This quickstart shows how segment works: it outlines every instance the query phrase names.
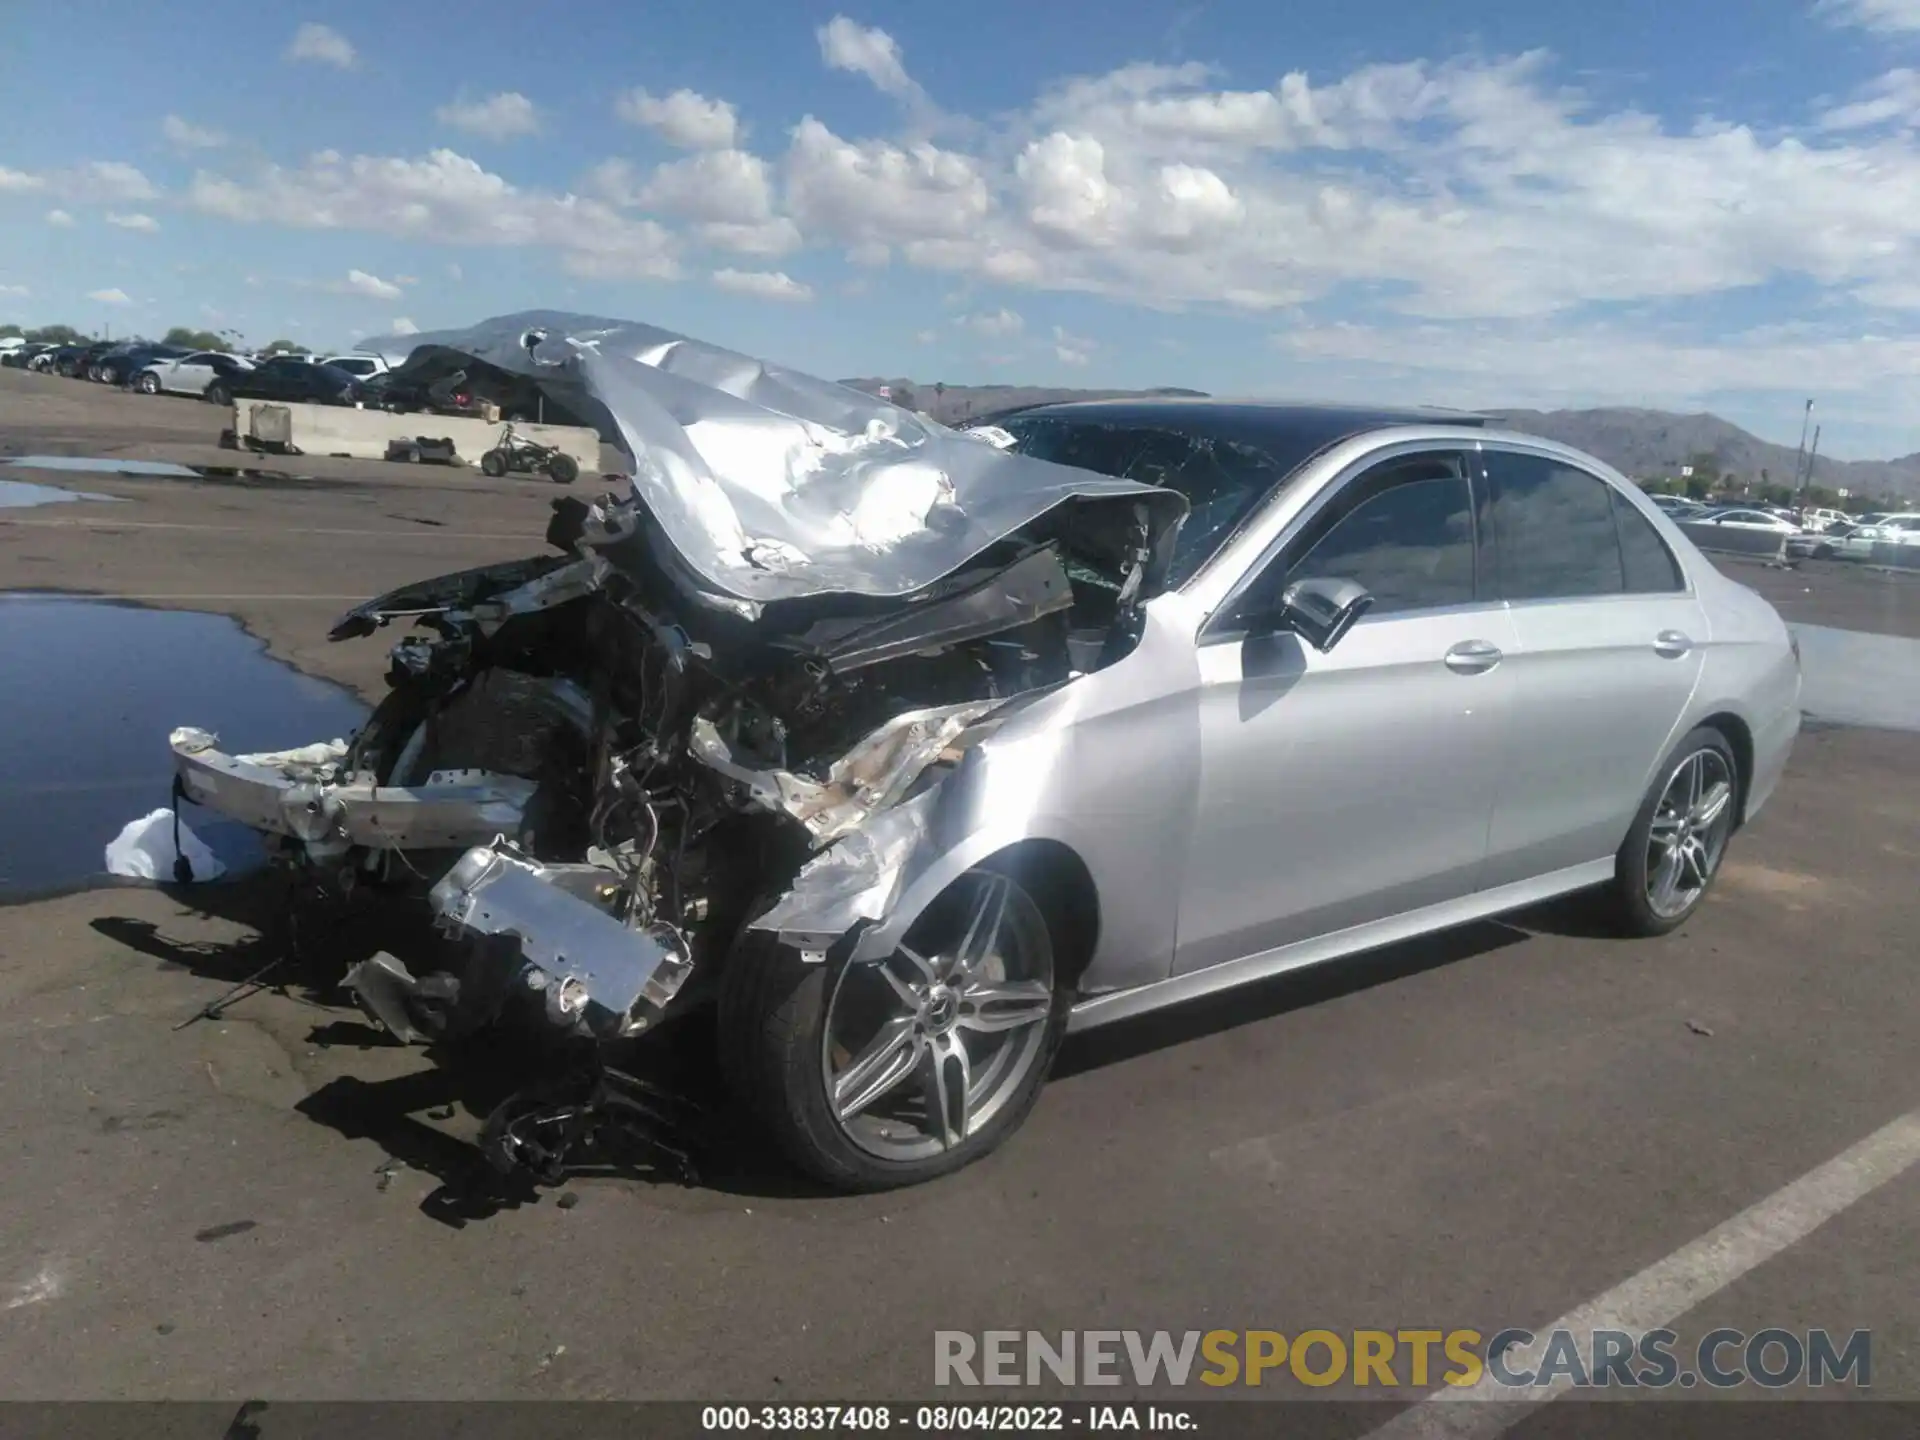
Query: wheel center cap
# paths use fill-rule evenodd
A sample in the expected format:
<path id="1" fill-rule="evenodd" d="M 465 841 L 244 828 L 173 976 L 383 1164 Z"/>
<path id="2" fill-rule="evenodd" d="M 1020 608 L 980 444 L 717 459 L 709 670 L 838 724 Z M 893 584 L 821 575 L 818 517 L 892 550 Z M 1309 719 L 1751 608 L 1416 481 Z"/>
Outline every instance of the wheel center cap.
<path id="1" fill-rule="evenodd" d="M 951 1029 L 958 1017 L 959 1007 L 958 998 L 952 990 L 942 987 L 933 991 L 928 1000 L 924 1015 L 924 1023 L 929 1031 L 935 1034 L 942 1034 Z"/>

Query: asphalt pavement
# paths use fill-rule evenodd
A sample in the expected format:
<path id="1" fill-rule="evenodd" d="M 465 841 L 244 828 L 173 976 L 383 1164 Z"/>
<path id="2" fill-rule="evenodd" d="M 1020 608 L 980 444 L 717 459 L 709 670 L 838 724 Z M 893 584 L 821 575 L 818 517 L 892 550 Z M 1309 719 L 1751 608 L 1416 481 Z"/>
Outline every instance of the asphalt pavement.
<path id="1" fill-rule="evenodd" d="M 1803 735 L 1779 793 L 1735 845 L 1713 897 L 1681 932 L 1653 942 L 1610 939 L 1578 900 L 1404 945 L 1074 1039 L 1030 1122 L 995 1157 L 912 1192 L 852 1199 L 813 1193 L 765 1156 L 719 1095 L 698 1021 L 662 1033 L 660 1067 L 704 1105 L 702 1182 L 607 1176 L 504 1205 L 477 1187 L 470 1137 L 518 1063 L 503 1043 L 441 1071 L 371 1028 L 328 981 L 376 944 L 378 913 L 309 934 L 308 967 L 211 1021 L 180 1022 L 274 955 L 281 895 L 257 881 L 174 892 L 115 885 L 0 911 L 0 1398 L 704 1398 L 844 1401 L 931 1393 L 935 1330 L 1505 1328 L 1666 1295 L 1676 1329 L 1871 1329 L 1875 1395 L 1920 1399 L 1920 1169 L 1893 1165 L 1920 1102 L 1913 958 L 1920 927 L 1920 733 L 1822 724 Z M 292 479 L 84 477 L 106 499 L 0 510 L 0 589 L 84 592 L 235 615 L 278 659 L 372 696 L 387 643 L 326 644 L 325 622 L 352 599 L 421 575 L 537 551 L 552 487 L 399 465 L 330 468 L 327 478 Z M 212 412 L 191 402 L 117 395 L 0 371 L 0 451 L 152 455 L 204 445 Z M 1830 567 L 1774 572 L 1737 572 L 1806 624 L 1914 637 L 1920 589 Z M 1751 1211 L 1749 1264 L 1696 1264 L 1694 1243 Z M 1872 1140 L 1871 1186 L 1833 1202 L 1830 1163 Z M 73 487 L 77 476 L 19 470 L 8 478 Z M 55 667 L 8 683 L 60 684 Z"/>

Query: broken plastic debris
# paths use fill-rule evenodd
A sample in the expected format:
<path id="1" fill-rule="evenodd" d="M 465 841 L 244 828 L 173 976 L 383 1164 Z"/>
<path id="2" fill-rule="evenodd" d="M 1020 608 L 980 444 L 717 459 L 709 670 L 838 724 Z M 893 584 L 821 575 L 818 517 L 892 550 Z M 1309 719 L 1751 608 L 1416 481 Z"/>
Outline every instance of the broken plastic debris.
<path id="1" fill-rule="evenodd" d="M 217 743 L 217 735 L 197 727 L 179 727 L 171 732 L 169 738 L 170 746 L 180 752 L 189 754 L 198 753 L 213 748 Z"/>
<path id="2" fill-rule="evenodd" d="M 191 868 L 191 879 L 196 882 L 215 880 L 225 873 L 226 867 L 183 821 L 178 824 L 179 850 L 175 850 L 174 835 L 175 819 L 171 809 L 161 808 L 128 823 L 105 849 L 105 868 L 113 875 L 139 879 L 175 881 L 177 858 L 184 856 Z"/>

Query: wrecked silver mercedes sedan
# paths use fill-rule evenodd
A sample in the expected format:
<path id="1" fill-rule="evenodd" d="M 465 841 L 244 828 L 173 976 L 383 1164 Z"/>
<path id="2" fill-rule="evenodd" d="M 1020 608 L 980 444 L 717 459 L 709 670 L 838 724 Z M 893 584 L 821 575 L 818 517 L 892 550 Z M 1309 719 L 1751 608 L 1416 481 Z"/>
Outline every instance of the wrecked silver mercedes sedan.
<path id="1" fill-rule="evenodd" d="M 529 1006 L 597 1054 L 712 996 L 728 1078 L 795 1162 L 838 1187 L 875 1188 L 926 1179 L 984 1154 L 1022 1121 L 1065 1030 L 1608 880 L 1629 925 L 1650 933 L 1681 923 L 1708 887 L 1732 829 L 1771 792 L 1797 725 L 1798 670 L 1777 615 L 1707 567 L 1669 524 L 1595 461 L 1443 416 L 1222 406 L 1201 417 L 1064 407 L 969 437 L 850 391 L 640 324 L 535 314 L 426 338 L 533 381 L 616 439 L 633 463 L 631 494 L 555 502 L 547 555 L 421 581 L 349 611 L 336 640 L 412 623 L 392 652 L 391 691 L 352 742 L 233 757 L 198 729 L 174 732 L 178 793 L 268 834 L 288 862 L 343 889 L 361 880 L 419 885 L 450 944 L 430 961 L 379 953 L 347 980 L 385 1027 L 409 1041 L 468 1030 Z M 1552 513 L 1597 518 L 1614 568 L 1591 565 L 1598 531 L 1560 538 L 1584 566 L 1582 626 L 1620 629 L 1530 700 L 1500 656 L 1550 645 L 1551 604 L 1518 619 L 1498 588 L 1525 566 L 1475 561 L 1476 493 L 1523 482 L 1487 469 L 1498 455 L 1532 457 L 1559 475 Z M 548 1171 L 586 1103 L 575 1099 L 490 1124 L 495 1157 Z"/>

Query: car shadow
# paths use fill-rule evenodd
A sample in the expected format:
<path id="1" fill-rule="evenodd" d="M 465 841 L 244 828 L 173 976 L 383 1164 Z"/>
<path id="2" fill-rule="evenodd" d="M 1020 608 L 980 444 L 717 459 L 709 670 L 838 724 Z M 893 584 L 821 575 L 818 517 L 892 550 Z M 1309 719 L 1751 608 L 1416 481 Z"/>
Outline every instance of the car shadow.
<path id="1" fill-rule="evenodd" d="M 1056 1080 L 1085 1073 L 1166 1048 L 1302 1009 L 1520 943 L 1529 937 L 1526 931 L 1503 921 L 1481 921 L 1241 986 L 1148 1014 L 1067 1037 L 1051 1073 Z"/>
<path id="2" fill-rule="evenodd" d="M 455 1229 L 528 1204 L 555 1203 L 576 1180 L 607 1178 L 652 1185 L 682 1185 L 751 1198 L 824 1198 L 834 1193 L 794 1172 L 775 1154 L 756 1124 L 733 1105 L 719 1079 L 711 1012 L 695 1012 L 641 1040 L 602 1052 L 607 1063 L 651 1097 L 662 1122 L 644 1134 L 611 1135 L 576 1157 L 558 1186 L 543 1185 L 521 1172 L 503 1175 L 490 1165 L 477 1141 L 448 1133 L 428 1120 L 453 1123 L 476 1133 L 500 1106 L 575 1070 L 581 1055 L 569 1042 L 518 1026 L 494 1026 L 463 1041 L 430 1046 L 431 1068 L 377 1082 L 344 1076 L 319 1087 L 294 1108 L 349 1139 L 372 1140 L 397 1164 L 432 1176 L 440 1183 L 420 1205 L 423 1215 Z M 348 1045 L 398 1043 L 371 1028 L 337 1021 L 316 1028 L 309 1040 L 335 1036 Z M 691 1172 L 675 1161 L 677 1152 L 691 1159 Z"/>

